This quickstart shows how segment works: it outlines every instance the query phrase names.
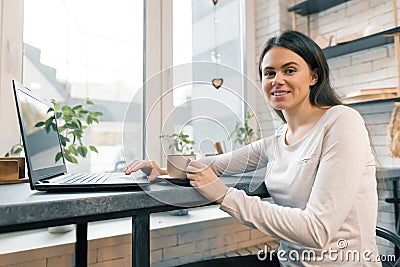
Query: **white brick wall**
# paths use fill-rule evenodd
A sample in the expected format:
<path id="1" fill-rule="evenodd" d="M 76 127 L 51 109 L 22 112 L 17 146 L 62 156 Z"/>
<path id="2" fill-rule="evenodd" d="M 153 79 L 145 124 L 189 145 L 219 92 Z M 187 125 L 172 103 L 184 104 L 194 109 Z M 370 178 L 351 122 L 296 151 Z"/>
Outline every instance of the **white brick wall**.
<path id="1" fill-rule="evenodd" d="M 332 82 L 339 95 L 344 96 L 345 94 L 364 89 L 393 87 L 397 87 L 397 65 L 394 55 L 394 44 L 370 49 L 334 58 L 328 60 L 332 74 Z M 320 13 L 311 15 L 311 35 L 314 39 L 316 35 L 321 34 L 327 37 L 333 35 L 333 42 L 337 39 L 348 37 L 357 34 L 362 34 L 369 25 L 379 26 L 382 30 L 390 28 L 394 26 L 393 15 L 393 5 L 391 0 L 364 0 L 360 1 L 350 1 L 331 8 Z M 268 1 L 257 0 L 255 6 L 255 16 L 257 63 L 259 54 L 266 40 L 280 31 L 291 28 L 291 14 L 286 11 L 291 1 L 278 0 Z M 263 136 L 268 136 L 273 132 L 270 127 L 272 118 L 269 110 L 264 107 L 266 105 L 264 99 L 258 99 L 259 113 L 256 115 L 261 116 Z M 305 17 L 297 16 L 297 29 L 306 33 L 307 21 Z"/>
<path id="2" fill-rule="evenodd" d="M 231 217 L 222 218 L 188 224 L 171 226 L 152 230 L 150 236 L 151 240 L 150 247 L 151 266 L 155 267 L 166 266 L 174 266 L 207 259 L 232 255 L 245 255 L 255 253 L 266 245 L 276 248 L 277 244 L 276 240 L 263 234 L 257 230 L 251 229 L 239 223 Z M 73 263 L 74 244 L 67 244 L 63 245 L 52 246 L 11 253 L 0 254 L 0 267 L 36 267 L 70 267 Z M 117 236 L 94 239 L 89 241 L 88 248 L 88 265 L 92 267 L 125 266 L 131 266 L 131 234 L 122 234 Z"/>
<path id="3" fill-rule="evenodd" d="M 218 222 L 214 220 L 182 226 L 172 227 L 167 229 L 153 230 L 151 236 L 152 266 L 171 266 L 217 257 L 232 252 L 260 244 L 262 245 L 275 240 L 264 235 L 257 230 L 251 229 L 246 226 L 239 224 L 234 218 L 228 217 L 223 219 L 219 219 Z M 153 251 L 161 255 L 157 260 L 153 258 Z"/>

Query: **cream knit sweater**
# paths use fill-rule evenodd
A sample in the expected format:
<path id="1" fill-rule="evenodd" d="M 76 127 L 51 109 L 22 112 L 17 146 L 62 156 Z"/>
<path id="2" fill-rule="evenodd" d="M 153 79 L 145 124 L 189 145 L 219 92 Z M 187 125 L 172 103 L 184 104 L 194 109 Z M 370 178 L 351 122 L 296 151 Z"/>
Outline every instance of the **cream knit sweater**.
<path id="1" fill-rule="evenodd" d="M 351 108 L 339 105 L 328 109 L 307 135 L 294 145 L 286 145 L 284 139 L 287 128 L 286 124 L 279 127 L 274 136 L 257 141 L 236 151 L 218 156 L 214 158 L 211 167 L 217 174 L 236 173 L 267 166 L 265 184 L 275 204 L 262 201 L 257 197 L 249 197 L 242 191 L 230 187 L 220 208 L 244 224 L 258 229 L 267 235 L 279 238 L 281 242 L 278 254 L 282 266 L 382 266 L 377 260 L 375 233 L 377 214 L 377 195 L 374 157 L 371 150 L 368 134 L 363 119 L 357 111 Z"/>

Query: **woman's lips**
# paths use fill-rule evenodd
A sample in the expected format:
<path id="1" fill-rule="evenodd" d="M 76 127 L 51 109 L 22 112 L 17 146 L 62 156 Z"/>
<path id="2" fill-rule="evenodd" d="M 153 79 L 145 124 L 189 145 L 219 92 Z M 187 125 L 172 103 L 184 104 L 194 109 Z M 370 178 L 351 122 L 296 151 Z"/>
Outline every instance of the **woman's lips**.
<path id="1" fill-rule="evenodd" d="M 290 93 L 289 91 L 274 91 L 276 92 L 271 92 L 271 95 L 274 96 L 282 96 L 286 95 Z"/>

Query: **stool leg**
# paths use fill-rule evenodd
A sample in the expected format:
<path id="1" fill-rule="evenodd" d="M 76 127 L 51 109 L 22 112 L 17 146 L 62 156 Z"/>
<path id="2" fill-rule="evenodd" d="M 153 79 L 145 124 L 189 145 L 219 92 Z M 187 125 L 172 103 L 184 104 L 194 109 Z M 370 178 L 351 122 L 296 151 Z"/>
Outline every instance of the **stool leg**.
<path id="1" fill-rule="evenodd" d="M 399 213 L 399 205 L 398 203 L 394 203 L 395 223 L 396 231 L 398 235 L 400 234 L 400 230 Z M 398 199 L 398 184 L 397 180 L 394 180 L 393 183 L 393 197 L 396 199 Z M 400 254 L 400 252 L 399 248 L 395 247 L 395 254 L 396 258 L 398 258 Z"/>

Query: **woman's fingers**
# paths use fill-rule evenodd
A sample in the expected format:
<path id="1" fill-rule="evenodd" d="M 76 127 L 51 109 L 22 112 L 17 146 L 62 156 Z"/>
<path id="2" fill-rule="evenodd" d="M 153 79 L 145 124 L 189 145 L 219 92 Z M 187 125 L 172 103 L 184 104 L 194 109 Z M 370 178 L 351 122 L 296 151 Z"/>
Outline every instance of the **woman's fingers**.
<path id="1" fill-rule="evenodd" d="M 148 167 L 152 167 L 152 164 L 150 162 L 141 160 L 136 160 L 127 165 L 125 172 L 127 174 L 129 174 L 143 168 Z"/>
<path id="2" fill-rule="evenodd" d="M 161 174 L 162 170 L 161 169 L 154 160 L 149 160 L 148 163 L 149 163 L 151 168 L 157 171 L 158 174 Z M 146 167 L 148 167 L 147 165 Z"/>
<path id="3" fill-rule="evenodd" d="M 186 173 L 187 171 L 188 175 L 191 174 L 195 174 L 199 172 L 199 169 L 192 166 L 188 166 L 186 169 Z"/>
<path id="4" fill-rule="evenodd" d="M 189 164 L 188 165 L 188 166 L 201 169 L 202 168 L 207 167 L 206 165 L 197 160 L 190 160 Z"/>
<path id="5" fill-rule="evenodd" d="M 154 161 L 150 160 L 135 160 L 130 163 L 127 166 L 124 171 L 124 173 L 128 175 L 136 171 L 141 170 L 147 175 L 149 181 L 155 181 L 157 177 L 161 174 L 162 170 L 160 168 Z"/>
<path id="6" fill-rule="evenodd" d="M 151 182 L 156 180 L 158 175 L 159 175 L 159 173 L 153 169 L 150 174 L 149 176 L 148 174 L 148 180 Z"/>
<path id="7" fill-rule="evenodd" d="M 187 172 L 190 173 L 199 173 L 206 170 L 208 166 L 204 164 L 199 161 L 193 160 L 192 159 L 189 163 L 187 168 L 186 169 Z"/>

